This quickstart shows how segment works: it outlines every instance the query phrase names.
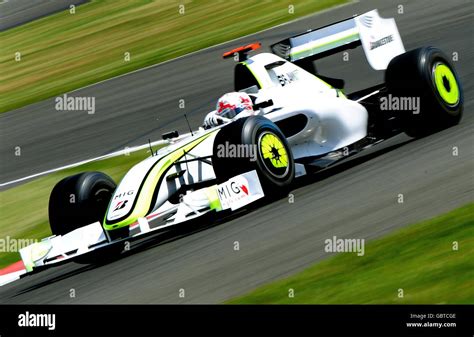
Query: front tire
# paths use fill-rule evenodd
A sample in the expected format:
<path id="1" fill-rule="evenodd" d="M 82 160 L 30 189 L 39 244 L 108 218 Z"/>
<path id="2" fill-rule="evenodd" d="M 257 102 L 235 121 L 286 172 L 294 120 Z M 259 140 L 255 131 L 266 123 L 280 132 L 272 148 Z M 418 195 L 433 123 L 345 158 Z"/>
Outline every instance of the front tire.
<path id="1" fill-rule="evenodd" d="M 64 235 L 74 230 L 88 225 L 98 221 L 102 224 L 104 218 L 111 198 L 116 188 L 116 184 L 110 177 L 103 173 L 99 172 L 85 172 L 65 178 L 56 184 L 51 193 L 49 201 L 49 219 L 51 231 L 55 235 Z M 119 244 L 115 244 L 105 249 L 101 249 L 99 253 L 92 252 L 74 259 L 75 262 L 90 264 L 91 263 L 102 263 L 104 259 L 116 256 L 122 251 L 123 245 Z M 126 235 L 122 231 L 121 236 Z M 128 226 L 126 229 L 128 235 Z"/>
<path id="2" fill-rule="evenodd" d="M 422 47 L 397 56 L 388 65 L 385 75 L 385 79 L 389 93 L 398 98 L 404 98 L 419 99 L 419 110 L 417 114 L 412 111 L 401 111 L 401 117 L 403 129 L 409 136 L 420 137 L 457 124 L 461 121 L 463 110 L 463 92 L 457 73 L 449 60 L 439 49 L 432 47 Z"/>
<path id="3" fill-rule="evenodd" d="M 214 171 L 219 182 L 223 182 L 239 174 L 247 172 L 252 170 L 256 170 L 266 196 L 279 196 L 286 193 L 290 186 L 294 178 L 295 171 L 294 162 L 291 150 L 281 130 L 271 121 L 261 116 L 251 116 L 251 117 L 239 119 L 223 127 L 216 136 L 214 143 L 213 156 L 212 160 Z M 222 149 L 233 147 L 236 149 L 253 149 L 246 151 L 248 155 L 251 151 L 253 156 L 234 156 L 228 153 L 223 153 Z"/>

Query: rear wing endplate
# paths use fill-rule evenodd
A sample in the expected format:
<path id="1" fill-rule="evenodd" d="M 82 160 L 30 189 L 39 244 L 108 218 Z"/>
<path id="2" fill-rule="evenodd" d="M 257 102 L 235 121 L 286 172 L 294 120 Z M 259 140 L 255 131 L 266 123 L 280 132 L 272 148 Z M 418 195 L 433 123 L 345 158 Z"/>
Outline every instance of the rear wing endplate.
<path id="1" fill-rule="evenodd" d="M 326 26 L 297 35 L 271 45 L 271 49 L 273 53 L 289 61 L 293 62 L 305 59 L 319 59 L 335 53 L 362 45 L 367 59 L 371 67 L 376 70 L 382 70 L 386 69 L 391 59 L 400 54 L 405 52 L 403 44 L 394 19 L 392 18 L 385 19 L 380 17 L 376 9 L 360 15 Z"/>

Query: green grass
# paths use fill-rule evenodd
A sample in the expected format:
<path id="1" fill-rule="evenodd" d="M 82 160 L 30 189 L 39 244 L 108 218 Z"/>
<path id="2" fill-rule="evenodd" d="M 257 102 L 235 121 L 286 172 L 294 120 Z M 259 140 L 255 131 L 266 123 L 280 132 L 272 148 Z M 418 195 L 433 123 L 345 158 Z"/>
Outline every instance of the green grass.
<path id="1" fill-rule="evenodd" d="M 349 0 L 279 0 L 275 1 L 245 0 L 219 1 L 215 0 L 173 1 L 168 0 L 152 1 L 139 0 L 127 1 L 93 1 L 76 8 L 76 14 L 70 14 L 68 10 L 28 23 L 0 33 L 0 112 L 4 112 L 112 77 L 248 34 L 336 5 L 347 2 Z M 178 5 L 185 3 L 185 13 L 180 15 Z M 127 51 L 131 54 L 131 60 L 125 63 L 124 56 Z M 21 52 L 21 61 L 15 61 L 15 52 Z M 294 6 L 294 14 L 289 13 L 289 5 Z M 216 60 L 221 56 L 215 55 Z"/>
<path id="2" fill-rule="evenodd" d="M 85 171 L 100 171 L 105 173 L 112 177 L 117 183 L 133 165 L 138 162 L 149 156 L 149 150 L 142 150 L 130 154 L 85 164 L 77 167 L 54 173 L 16 187 L 0 192 L 0 238 L 4 239 L 8 236 L 17 239 L 40 239 L 45 237 L 51 235 L 48 219 L 48 203 L 50 193 L 56 183 L 64 177 Z M 19 260 L 19 254 L 15 252 L 0 252 L 0 268 L 8 265 Z"/>
<path id="3" fill-rule="evenodd" d="M 455 304 L 474 303 L 474 204 L 469 204 L 446 214 L 405 228 L 387 237 L 366 244 L 364 257 L 359 257 L 352 253 L 343 253 L 315 265 L 291 277 L 261 287 L 244 296 L 233 299 L 227 303 L 278 304 L 298 303 L 303 304 L 417 304 L 450 303 Z M 294 298 L 288 298 L 289 288 L 294 289 Z M 458 241 L 458 250 L 453 250 L 453 241 Z M 403 289 L 403 298 L 398 297 L 399 288 Z"/>

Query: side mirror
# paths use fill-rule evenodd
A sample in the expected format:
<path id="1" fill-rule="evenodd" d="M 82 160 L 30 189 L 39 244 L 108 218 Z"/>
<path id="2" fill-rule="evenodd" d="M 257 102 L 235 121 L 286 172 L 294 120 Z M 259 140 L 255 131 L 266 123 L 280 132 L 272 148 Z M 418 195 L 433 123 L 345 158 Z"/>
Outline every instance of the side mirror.
<path id="1" fill-rule="evenodd" d="M 179 134 L 177 130 L 176 130 L 174 131 L 173 131 L 162 134 L 162 139 L 164 140 L 171 139 L 179 137 Z"/>
<path id="2" fill-rule="evenodd" d="M 266 101 L 260 102 L 254 105 L 254 110 L 257 110 L 263 108 L 269 107 L 274 105 L 274 103 L 272 99 Z"/>

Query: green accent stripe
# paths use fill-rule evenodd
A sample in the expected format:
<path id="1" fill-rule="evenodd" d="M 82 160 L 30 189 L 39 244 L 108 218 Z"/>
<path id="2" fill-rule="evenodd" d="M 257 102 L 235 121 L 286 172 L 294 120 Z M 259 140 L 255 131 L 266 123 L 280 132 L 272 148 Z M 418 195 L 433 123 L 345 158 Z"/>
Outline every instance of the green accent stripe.
<path id="1" fill-rule="evenodd" d="M 313 41 L 313 43 L 307 48 L 303 50 L 296 52 L 290 52 L 290 56 L 293 61 L 303 58 L 307 57 L 327 51 L 338 47 L 342 45 L 356 41 L 360 39 L 359 33 L 353 33 L 349 35 L 332 41 L 317 44 L 317 41 Z"/>
<path id="2" fill-rule="evenodd" d="M 217 193 L 217 185 L 214 185 L 206 189 L 206 195 L 210 203 L 210 209 L 213 210 L 218 211 L 222 210 L 222 206 Z"/>
<path id="3" fill-rule="evenodd" d="M 247 64 L 248 63 L 244 61 L 242 62 L 241 63 L 246 66 L 253 76 L 257 81 L 258 84 L 261 89 L 263 88 L 262 82 L 260 80 L 253 71 L 251 67 Z"/>

